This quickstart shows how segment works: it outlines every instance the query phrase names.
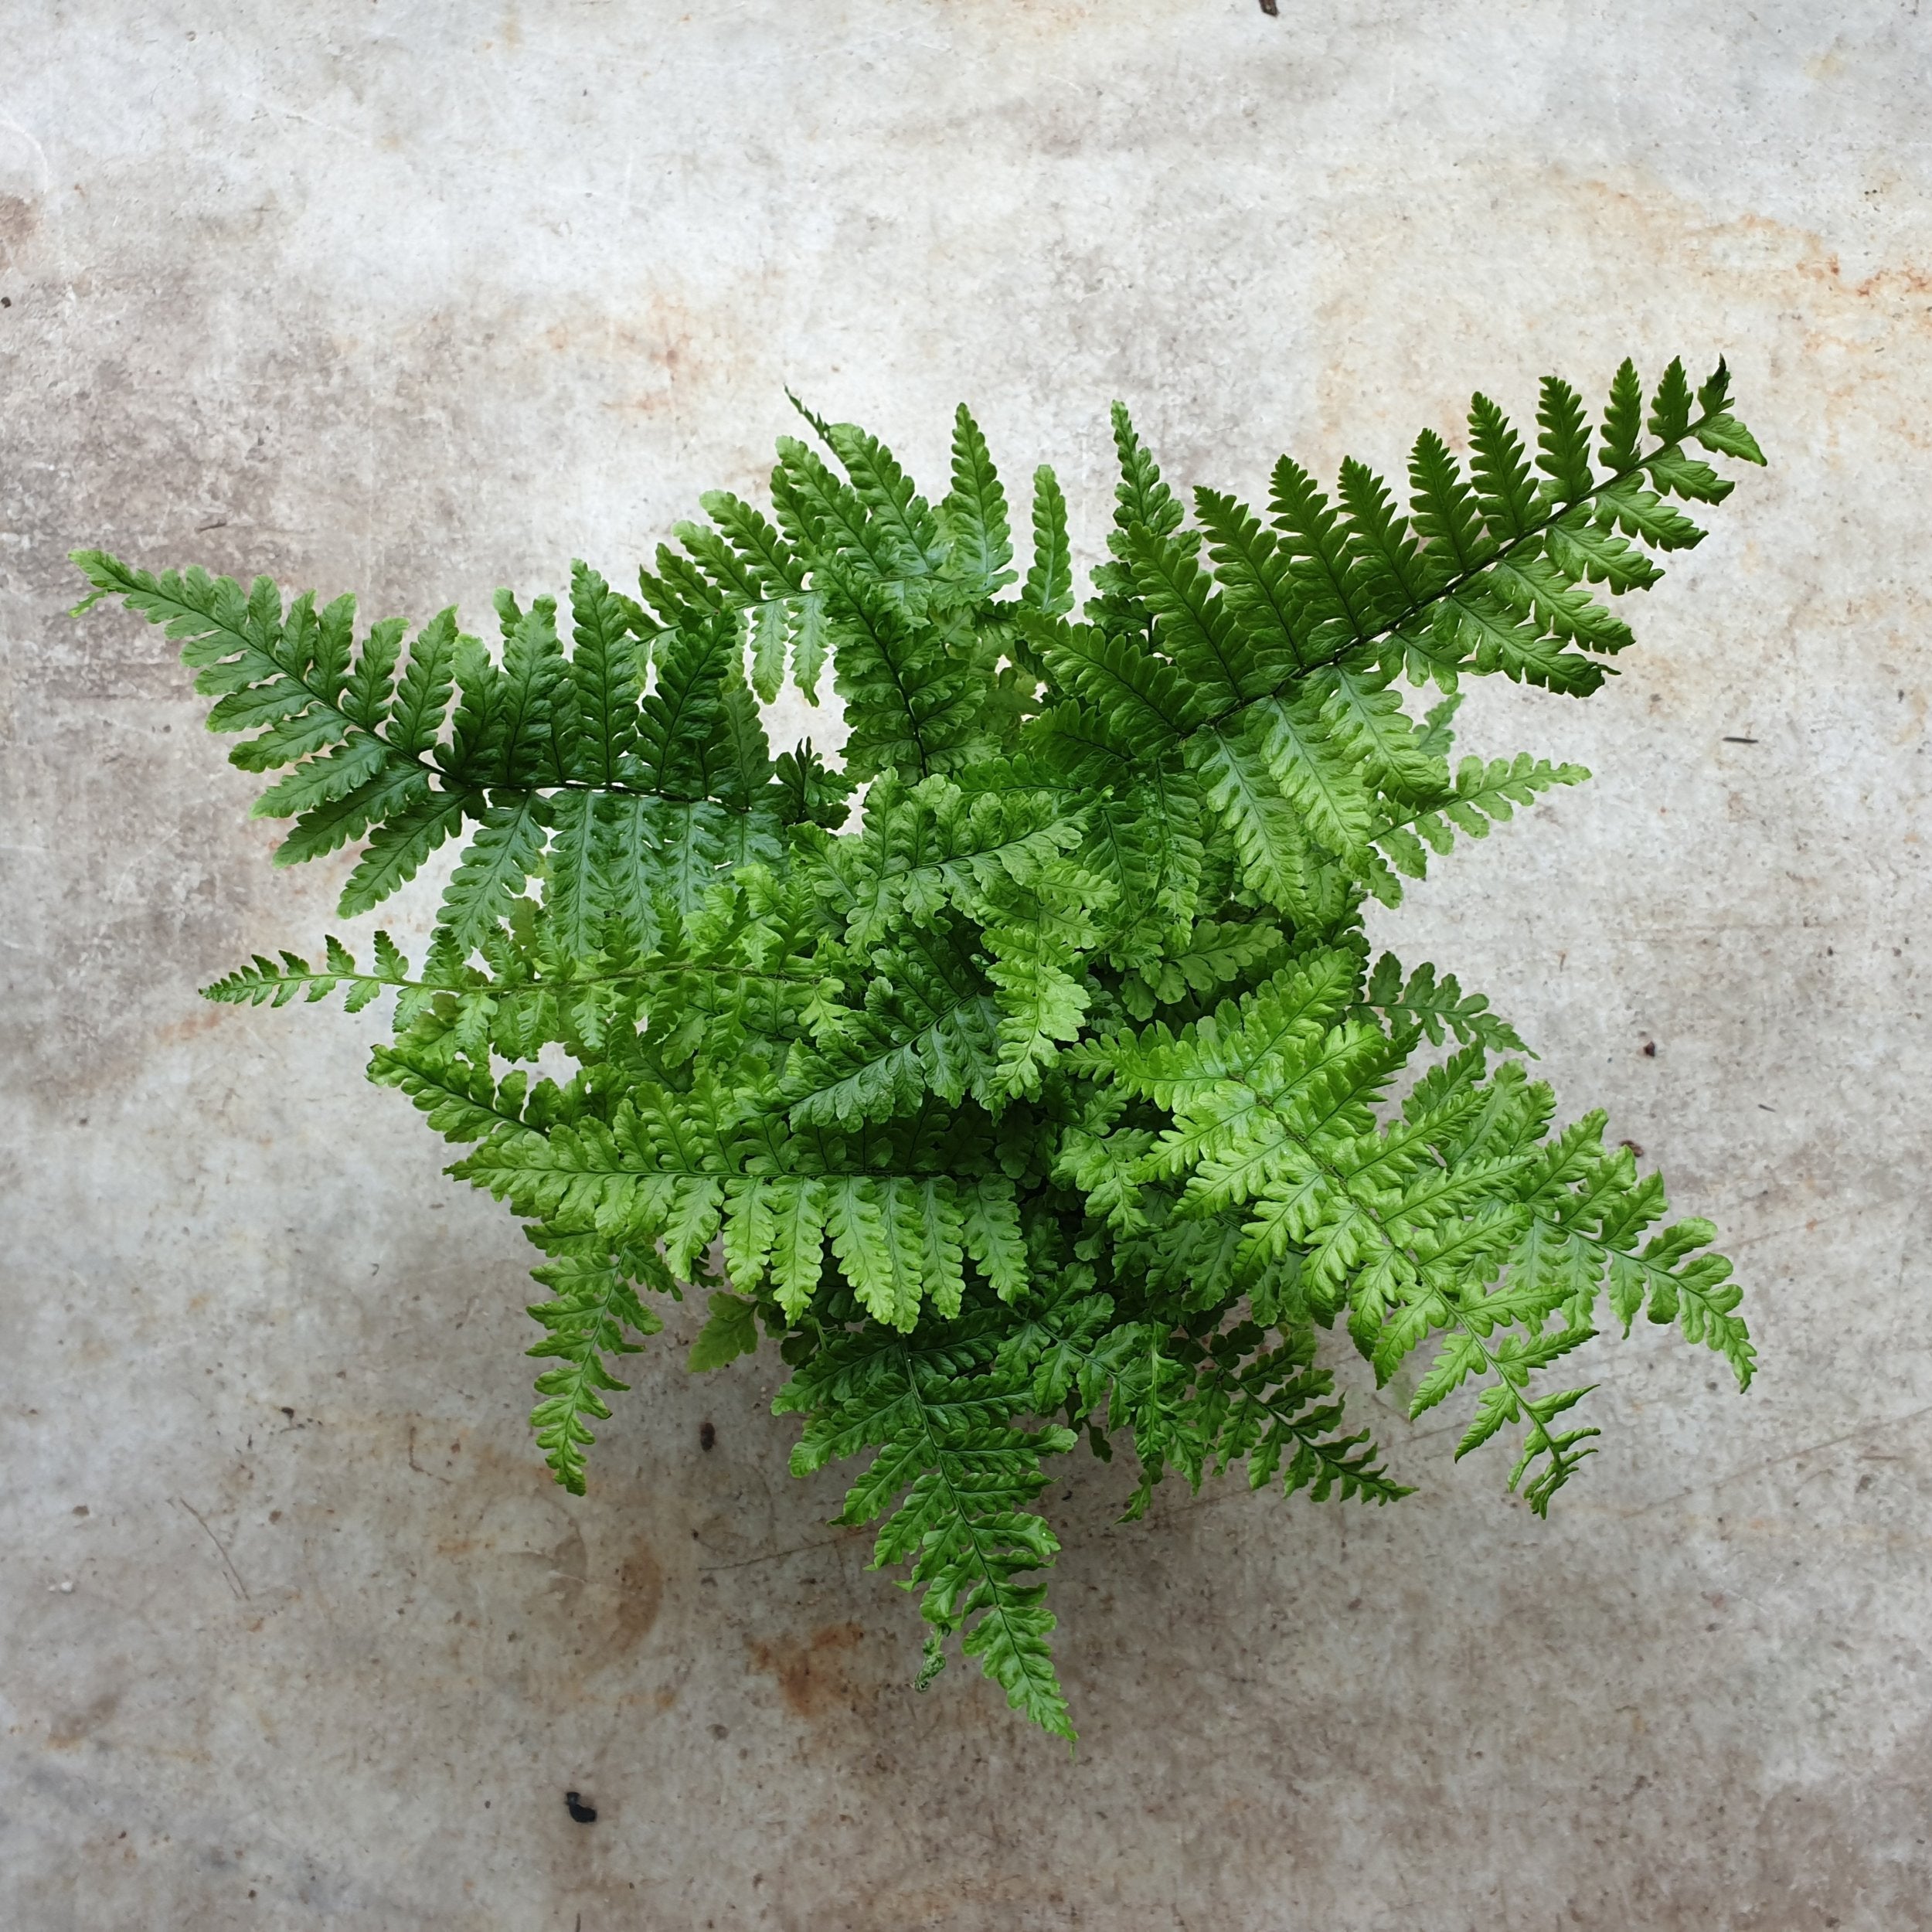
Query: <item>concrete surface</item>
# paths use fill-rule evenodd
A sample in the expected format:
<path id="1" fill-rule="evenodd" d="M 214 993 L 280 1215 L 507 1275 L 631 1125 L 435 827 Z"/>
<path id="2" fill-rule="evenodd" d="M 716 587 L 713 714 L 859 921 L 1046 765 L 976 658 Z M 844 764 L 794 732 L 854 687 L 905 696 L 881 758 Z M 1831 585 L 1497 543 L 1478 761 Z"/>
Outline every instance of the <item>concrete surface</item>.
<path id="1" fill-rule="evenodd" d="M 1847 1928 L 1932 1925 L 1932 1362 L 1923 878 L 1932 227 L 1928 225 L 1926 19 L 1889 0 L 645 3 L 502 9 L 322 0 L 0 8 L 0 636 L 5 637 L 5 1293 L 0 1920 L 23 1932 L 192 1927 Z M 1277 451 L 1396 462 L 1478 383 L 1519 410 L 1556 367 L 1596 392 L 1624 353 L 1722 351 L 1774 465 L 1639 611 L 1626 675 L 1590 705 L 1487 698 L 1478 742 L 1582 758 L 1599 782 L 1443 869 L 1399 930 L 1515 1018 L 1574 1107 L 1601 1098 L 1685 1209 L 1722 1221 L 1765 1361 L 1741 1401 L 1710 1359 L 1651 1334 L 1594 1351 L 1604 1448 L 1545 1528 L 1501 1494 L 1506 1461 L 1379 1417 L 1421 1494 L 1396 1509 L 1165 1495 L 1148 1526 L 1114 1525 L 1125 1478 L 1076 1463 L 1053 1503 L 1076 1761 L 955 1669 L 928 1696 L 912 1608 L 784 1472 L 757 1370 L 693 1381 L 675 1321 L 598 1447 L 591 1495 L 550 1488 L 529 1443 L 526 1248 L 493 1205 L 440 1179 L 441 1147 L 359 1067 L 371 1027 L 338 1013 L 216 1010 L 194 990 L 253 947 L 313 947 L 340 866 L 277 876 L 250 784 L 199 727 L 157 634 L 121 616 L 63 617 L 65 552 L 354 587 L 369 614 L 556 584 L 583 554 L 621 575 L 706 487 L 754 487 L 787 424 L 782 384 L 940 471 L 947 413 L 976 401 L 1009 475 L 1061 465 L 1090 544 L 1105 513 L 1104 408 L 1128 397 L 1173 471 L 1261 489 Z"/>

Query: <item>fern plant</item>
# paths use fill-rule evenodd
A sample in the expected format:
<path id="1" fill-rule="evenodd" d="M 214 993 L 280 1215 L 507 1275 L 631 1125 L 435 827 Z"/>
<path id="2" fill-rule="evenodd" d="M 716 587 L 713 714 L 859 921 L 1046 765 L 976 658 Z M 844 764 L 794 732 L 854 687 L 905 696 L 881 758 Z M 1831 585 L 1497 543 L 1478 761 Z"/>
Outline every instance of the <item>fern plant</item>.
<path id="1" fill-rule="evenodd" d="M 662 1326 L 655 1297 L 709 1294 L 696 1369 L 774 1344 L 791 1371 L 775 1407 L 804 1418 L 794 1471 L 862 1456 L 842 1520 L 879 1523 L 876 1563 L 903 1566 L 930 1628 L 922 1688 L 955 1639 L 1035 1722 L 1071 1740 L 1042 1579 L 1060 1546 L 1036 1504 L 1053 1456 L 1132 1447 L 1131 1516 L 1171 1472 L 1193 1487 L 1240 1464 L 1251 1485 L 1381 1504 L 1406 1493 L 1344 1411 L 1315 1335 L 1338 1321 L 1381 1383 L 1426 1348 L 1412 1414 L 1476 1388 L 1458 1455 L 1517 1431 L 1512 1482 L 1540 1515 L 1597 1437 L 1546 1375 L 1611 1321 L 1674 1323 L 1750 1381 L 1753 1352 L 1709 1223 L 1663 1221 L 1665 1193 L 1592 1112 L 1562 1126 L 1512 1028 L 1451 976 L 1370 956 L 1362 909 L 1583 770 L 1524 756 L 1451 760 L 1461 681 L 1490 673 L 1580 698 L 1600 688 L 1631 634 L 1611 604 L 1702 534 L 1680 503 L 1716 504 L 1732 488 L 1689 447 L 1761 463 L 1719 369 L 1695 393 L 1675 362 L 1648 399 L 1626 362 L 1594 429 L 1574 388 L 1543 383 L 1533 454 L 1494 403 L 1474 399 L 1468 471 L 1432 430 L 1414 444 L 1406 515 L 1380 476 L 1346 462 L 1333 498 L 1284 457 L 1264 514 L 1204 488 L 1188 512 L 1117 406 L 1117 509 L 1080 617 L 1063 493 L 1050 468 L 1032 476 L 1030 557 L 1019 577 L 1006 494 L 971 415 L 957 412 L 948 492 L 931 504 L 876 437 L 800 410 L 818 440 L 781 440 L 770 514 L 715 494 L 625 596 L 578 563 L 567 604 L 498 594 L 494 651 L 444 610 L 408 640 L 397 618 L 356 631 L 354 603 L 76 554 L 98 598 L 116 596 L 176 638 L 239 767 L 275 776 L 254 811 L 291 821 L 281 864 L 363 842 L 339 910 L 366 913 L 465 834 L 427 956 L 413 968 L 383 933 L 362 961 L 332 936 L 319 961 L 260 957 L 206 990 L 227 1003 L 394 998 L 394 1032 L 369 1070 L 467 1151 L 450 1171 L 509 1203 L 540 1251 L 536 1437 L 559 1481 L 578 1493 L 619 1360 Z M 773 757 L 760 711 L 788 675 L 808 700 L 829 668 L 849 733 L 836 764 L 805 743 Z M 567 1083 L 531 1077 L 546 1047 L 575 1063 Z"/>

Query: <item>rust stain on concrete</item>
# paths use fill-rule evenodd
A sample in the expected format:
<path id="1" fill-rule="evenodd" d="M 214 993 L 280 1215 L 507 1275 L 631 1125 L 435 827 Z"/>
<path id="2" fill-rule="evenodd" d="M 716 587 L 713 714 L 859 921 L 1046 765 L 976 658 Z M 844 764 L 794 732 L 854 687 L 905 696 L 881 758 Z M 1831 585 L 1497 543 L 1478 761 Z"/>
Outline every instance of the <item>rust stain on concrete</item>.
<path id="1" fill-rule="evenodd" d="M 855 1679 L 849 1654 L 859 1645 L 865 1633 L 856 1622 L 845 1621 L 821 1626 L 804 1638 L 788 1638 L 753 1641 L 749 1645 L 753 1668 L 775 1678 L 787 1709 L 798 1717 L 813 1720 L 834 1712 L 854 1709 L 870 1692 Z"/>

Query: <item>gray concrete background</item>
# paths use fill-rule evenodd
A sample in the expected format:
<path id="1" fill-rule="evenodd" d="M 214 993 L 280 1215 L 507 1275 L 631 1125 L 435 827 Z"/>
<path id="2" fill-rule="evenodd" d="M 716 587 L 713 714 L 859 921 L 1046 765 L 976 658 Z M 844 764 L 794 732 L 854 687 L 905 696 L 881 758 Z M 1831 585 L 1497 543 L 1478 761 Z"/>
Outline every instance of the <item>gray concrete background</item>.
<path id="1" fill-rule="evenodd" d="M 1923 883 L 1932 224 L 1927 220 L 1927 33 L 1917 5 L 1282 2 L 0 6 L 0 731 L 5 732 L 5 1297 L 0 1299 L 0 1919 L 25 1932 L 170 1928 L 1885 1928 L 1932 1925 L 1932 1580 Z M 216 566 L 423 614 L 561 583 L 580 553 L 615 577 L 703 490 L 758 486 L 787 383 L 879 428 L 930 479 L 950 413 L 975 401 L 1010 478 L 1060 464 L 1090 545 L 1106 513 L 1105 403 L 1118 395 L 1180 478 L 1262 490 L 1280 448 L 1388 465 L 1480 384 L 1519 412 L 1546 368 L 1599 390 L 1626 352 L 1728 354 L 1770 453 L 1639 607 L 1625 676 L 1588 706 L 1508 691 L 1472 707 L 1471 737 L 1588 762 L 1600 776 L 1486 846 L 1467 849 L 1384 928 L 1406 958 L 1434 955 L 1518 1021 L 1573 1111 L 1599 1100 L 1661 1162 L 1675 1202 L 1722 1223 L 1764 1356 L 1741 1400 L 1713 1359 L 1649 1332 L 1592 1350 L 1604 1448 L 1545 1527 L 1502 1494 L 1507 1458 L 1449 1458 L 1453 1425 L 1410 1431 L 1363 1398 L 1422 1494 L 1382 1513 L 1220 1491 L 1116 1526 L 1116 1471 L 1070 1464 L 1060 1658 L 1083 1734 L 1073 1764 L 955 1669 L 930 1695 L 910 1603 L 786 1475 L 773 1376 L 687 1378 L 681 1315 L 598 1446 L 591 1494 L 575 1502 L 549 1485 L 523 1425 L 527 1248 L 496 1207 L 440 1179 L 441 1144 L 359 1075 L 372 1028 L 337 1012 L 216 1009 L 195 989 L 264 946 L 313 948 L 344 866 L 282 876 L 162 639 L 119 614 L 68 623 L 80 542 Z"/>

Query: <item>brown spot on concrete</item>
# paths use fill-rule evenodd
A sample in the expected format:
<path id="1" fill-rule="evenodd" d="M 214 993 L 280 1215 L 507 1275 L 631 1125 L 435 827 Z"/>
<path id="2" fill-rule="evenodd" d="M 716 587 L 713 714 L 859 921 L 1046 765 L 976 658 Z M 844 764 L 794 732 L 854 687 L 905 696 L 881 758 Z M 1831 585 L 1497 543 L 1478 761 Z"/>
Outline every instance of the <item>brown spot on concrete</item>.
<path id="1" fill-rule="evenodd" d="M 102 1692 L 83 1709 L 56 1719 L 49 1728 L 47 1742 L 52 1749 L 63 1750 L 73 1748 L 111 1719 L 122 1698 L 119 1689 Z"/>
<path id="2" fill-rule="evenodd" d="M 221 1005 L 209 1004 L 190 1011 L 183 1019 L 157 1029 L 155 1037 L 158 1045 L 175 1046 L 219 1027 L 228 1016 L 229 1009 Z"/>
<path id="3" fill-rule="evenodd" d="M 39 226 L 39 212 L 34 203 L 19 196 L 0 193 L 0 267 L 9 266 L 14 252 L 30 238 Z"/>
<path id="4" fill-rule="evenodd" d="M 662 1604 L 663 1583 L 662 1568 L 648 1543 L 640 1539 L 617 1568 L 617 1597 L 614 1621 L 614 1648 L 621 1653 L 634 1648 L 649 1632 L 657 1620 Z"/>
<path id="5" fill-rule="evenodd" d="M 846 1659 L 840 1654 L 853 1650 L 862 1640 L 862 1629 L 854 1621 L 821 1626 L 804 1641 L 786 1637 L 768 1643 L 753 1641 L 750 1646 L 753 1668 L 775 1677 L 786 1705 L 796 1715 L 811 1720 L 838 1709 L 853 1709 L 866 1693 L 852 1679 Z"/>

